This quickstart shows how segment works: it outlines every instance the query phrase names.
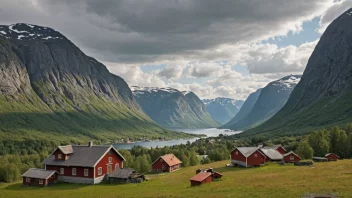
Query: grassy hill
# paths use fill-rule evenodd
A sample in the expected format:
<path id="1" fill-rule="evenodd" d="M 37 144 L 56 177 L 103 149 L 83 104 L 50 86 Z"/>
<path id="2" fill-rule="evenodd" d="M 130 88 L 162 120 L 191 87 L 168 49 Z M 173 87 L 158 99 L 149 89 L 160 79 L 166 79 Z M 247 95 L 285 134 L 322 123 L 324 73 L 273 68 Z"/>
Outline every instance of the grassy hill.
<path id="1" fill-rule="evenodd" d="M 298 167 L 291 165 L 280 166 L 276 164 L 267 165 L 263 167 L 246 169 L 242 168 L 228 168 L 224 165 L 230 162 L 228 160 L 219 162 L 185 168 L 170 174 L 148 175 L 150 180 L 140 184 L 123 184 L 119 185 L 113 184 L 87 185 L 60 184 L 58 185 L 44 188 L 36 187 L 23 187 L 20 183 L 0 184 L 0 198 L 25 197 L 82 197 L 86 198 L 93 197 L 194 197 L 283 197 L 287 198 L 292 197 L 301 197 L 305 195 L 331 193 L 341 197 L 350 197 L 352 193 L 352 189 L 350 186 L 352 171 L 352 160 L 342 160 L 335 162 L 319 163 L 315 163 L 313 167 Z M 225 175 L 221 180 L 197 187 L 190 187 L 189 179 L 195 174 L 196 169 L 212 167 Z"/>

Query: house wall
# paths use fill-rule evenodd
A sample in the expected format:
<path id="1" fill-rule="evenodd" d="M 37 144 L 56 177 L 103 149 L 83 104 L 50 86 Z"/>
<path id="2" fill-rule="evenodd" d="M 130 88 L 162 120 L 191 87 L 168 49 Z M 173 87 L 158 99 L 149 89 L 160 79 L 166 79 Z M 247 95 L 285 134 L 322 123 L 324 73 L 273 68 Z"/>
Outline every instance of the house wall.
<path id="1" fill-rule="evenodd" d="M 60 159 L 58 159 L 58 154 L 59 154 L 63 155 L 61 157 L 61 161 L 62 160 L 66 160 L 69 159 L 70 155 L 66 155 L 61 152 L 60 149 L 58 149 L 52 154 L 54 155 L 56 160 L 59 160 L 60 160 Z"/>
<path id="2" fill-rule="evenodd" d="M 278 147 L 276 150 L 283 155 L 284 154 L 287 152 L 281 147 Z"/>
<path id="3" fill-rule="evenodd" d="M 163 160 L 161 159 L 163 158 L 159 158 L 153 165 L 152 163 L 152 171 L 157 172 L 161 172 L 165 171 L 170 172 L 170 168 L 167 163 Z M 163 171 L 163 167 L 164 165 L 164 169 Z"/>
<path id="4" fill-rule="evenodd" d="M 332 154 L 330 154 L 327 156 L 325 157 L 330 161 L 335 161 L 339 159 L 336 155 Z"/>
<path id="5" fill-rule="evenodd" d="M 110 151 L 105 154 L 103 158 L 99 161 L 95 167 L 95 178 L 103 176 L 108 173 L 108 165 L 111 165 L 111 170 L 114 171 L 116 170 L 115 167 L 116 164 L 118 164 L 119 168 L 123 168 L 123 161 L 116 152 L 112 149 L 110 149 Z M 100 176 L 98 170 L 100 166 L 102 169 L 102 173 Z M 109 157 L 113 158 L 111 162 L 109 162 Z"/>
<path id="6" fill-rule="evenodd" d="M 34 178 L 30 178 L 30 182 L 27 182 L 26 179 L 28 177 L 23 177 L 23 183 L 24 185 L 35 186 L 46 186 L 48 182 L 46 179 L 43 179 L 43 184 L 39 184 L 39 179 Z"/>
<path id="7" fill-rule="evenodd" d="M 246 166 L 246 159 L 244 155 L 240 152 L 239 153 L 238 149 L 236 149 L 232 151 L 230 155 L 231 155 L 231 162 L 233 165 L 237 164 L 242 166 Z M 236 153 L 237 151 L 237 155 Z"/>
<path id="8" fill-rule="evenodd" d="M 247 157 L 247 166 L 257 166 L 265 163 L 265 158 L 259 151 L 255 151 L 255 152 L 251 154 L 251 155 Z M 254 156 L 256 155 L 257 157 Z"/>
<path id="9" fill-rule="evenodd" d="M 46 165 L 46 170 L 54 170 L 60 173 L 60 176 L 78 177 L 90 178 L 94 178 L 94 168 L 90 167 L 83 167 L 69 166 L 71 167 L 63 166 L 58 166 Z M 88 169 L 88 176 L 84 176 L 84 169 Z M 75 168 L 76 168 L 76 175 L 72 175 L 72 169 Z M 61 174 L 60 168 L 64 168 L 64 174 Z"/>
<path id="10" fill-rule="evenodd" d="M 286 162 L 299 162 L 301 159 L 295 155 L 294 154 L 290 154 L 286 156 L 285 155 L 284 160 Z M 292 161 L 290 158 L 292 155 L 294 158 Z"/>

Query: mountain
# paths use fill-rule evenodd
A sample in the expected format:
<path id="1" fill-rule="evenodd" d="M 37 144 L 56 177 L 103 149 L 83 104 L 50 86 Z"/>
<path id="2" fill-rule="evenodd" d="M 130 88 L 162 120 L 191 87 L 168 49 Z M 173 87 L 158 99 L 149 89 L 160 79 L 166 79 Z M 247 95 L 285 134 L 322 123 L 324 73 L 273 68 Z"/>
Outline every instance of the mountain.
<path id="1" fill-rule="evenodd" d="M 0 25 L 0 144 L 3 139 L 22 140 L 32 139 L 61 140 L 88 140 L 92 139 L 112 142 L 125 137 L 146 137 L 184 136 L 173 132 L 159 126 L 144 113 L 136 101 L 129 87 L 123 79 L 110 73 L 104 65 L 93 58 L 86 55 L 76 46 L 62 34 L 50 28 L 22 23 L 8 26 Z"/>
<path id="2" fill-rule="evenodd" d="M 270 120 L 255 128 L 244 133 L 250 135 L 261 133 L 266 136 L 279 135 L 304 134 L 316 129 L 329 127 L 335 125 L 343 126 L 348 123 L 352 122 L 352 49 L 352 28 L 351 24 L 352 16 L 352 9 L 349 9 L 330 24 L 320 39 L 308 62 L 300 82 L 293 91 L 286 105 L 274 116 Z"/>
<path id="3" fill-rule="evenodd" d="M 147 115 L 149 115 L 154 121 L 163 126 L 171 128 L 204 128 L 217 127 L 219 124 L 212 119 L 205 106 L 201 100 L 192 92 L 182 92 L 176 89 L 172 88 L 141 87 L 133 86 L 132 89 L 134 95 L 137 101 Z"/>
<path id="4" fill-rule="evenodd" d="M 262 90 L 263 89 L 258 89 L 258 90 L 250 94 L 245 101 L 237 114 L 228 122 L 219 128 L 228 129 L 233 125 L 240 120 L 241 120 L 247 116 L 250 112 L 255 104 Z"/>
<path id="5" fill-rule="evenodd" d="M 284 106 L 288 99 L 292 91 L 299 81 L 301 77 L 300 75 L 290 75 L 275 81 L 271 82 L 265 87 L 261 91 L 260 95 L 259 95 L 257 100 L 250 112 L 245 117 L 233 124 L 229 126 L 230 129 L 237 130 L 242 130 L 254 127 L 269 119 L 274 115 Z"/>
<path id="6" fill-rule="evenodd" d="M 214 120 L 222 124 L 226 123 L 238 113 L 244 102 L 243 100 L 237 100 L 229 98 L 217 97 L 219 98 L 211 99 L 206 99 L 202 100 L 211 116 Z"/>

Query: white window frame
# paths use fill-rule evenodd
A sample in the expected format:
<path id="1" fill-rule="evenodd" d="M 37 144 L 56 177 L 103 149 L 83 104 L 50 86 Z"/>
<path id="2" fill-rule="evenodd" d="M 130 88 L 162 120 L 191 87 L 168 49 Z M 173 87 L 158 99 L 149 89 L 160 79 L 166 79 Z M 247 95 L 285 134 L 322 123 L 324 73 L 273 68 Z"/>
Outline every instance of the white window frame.
<path id="1" fill-rule="evenodd" d="M 31 178 L 27 177 L 26 178 L 26 182 L 30 183 L 31 182 Z"/>
<path id="2" fill-rule="evenodd" d="M 102 167 L 99 167 L 98 170 L 98 175 L 102 175 Z"/>
<path id="3" fill-rule="evenodd" d="M 109 157 L 109 163 L 113 162 L 112 161 L 112 157 Z"/>
<path id="4" fill-rule="evenodd" d="M 119 164 L 117 162 L 115 165 L 115 170 L 119 169 Z"/>
<path id="5" fill-rule="evenodd" d="M 43 184 L 43 180 L 41 179 L 39 179 L 39 184 Z"/>
<path id="6" fill-rule="evenodd" d="M 76 176 L 76 168 L 72 168 L 72 175 L 75 176 Z"/>
<path id="7" fill-rule="evenodd" d="M 60 168 L 60 174 L 63 175 L 64 175 L 64 168 Z"/>
<path id="8" fill-rule="evenodd" d="M 58 154 L 58 159 L 62 159 L 62 154 Z"/>
<path id="9" fill-rule="evenodd" d="M 257 152 L 256 154 L 255 152 L 254 157 L 257 158 L 258 156 Z"/>
<path id="10" fill-rule="evenodd" d="M 84 169 L 84 176 L 88 177 L 89 175 L 89 170 L 88 169 Z"/>
<path id="11" fill-rule="evenodd" d="M 236 151 L 235 154 L 238 155 L 238 151 Z"/>
<path id="12" fill-rule="evenodd" d="M 294 156 L 290 156 L 290 160 L 294 160 Z"/>

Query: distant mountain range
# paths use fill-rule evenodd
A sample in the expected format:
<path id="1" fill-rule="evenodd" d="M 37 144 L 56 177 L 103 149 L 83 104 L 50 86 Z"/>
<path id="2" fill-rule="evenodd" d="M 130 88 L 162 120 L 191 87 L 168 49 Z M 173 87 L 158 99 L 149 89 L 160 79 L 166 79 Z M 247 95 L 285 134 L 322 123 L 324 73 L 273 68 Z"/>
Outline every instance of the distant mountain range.
<path id="1" fill-rule="evenodd" d="M 176 89 L 172 88 L 143 87 L 142 87 L 133 86 L 131 88 L 136 99 L 139 104 L 143 109 L 145 113 L 151 117 L 154 121 L 163 126 L 171 128 L 203 128 L 216 127 L 220 124 L 212 119 L 205 106 L 201 100 L 192 92 L 182 92 Z"/>
<path id="2" fill-rule="evenodd" d="M 206 99 L 202 100 L 211 116 L 214 120 L 222 124 L 226 123 L 231 119 L 238 113 L 244 102 L 243 100 L 237 100 L 229 98 L 219 97 L 218 98 L 212 99 Z"/>
<path id="3" fill-rule="evenodd" d="M 50 28 L 21 23 L 12 25 L 0 25 L 0 141 L 10 139 L 18 141 L 26 139 L 43 140 L 56 140 L 71 141 L 76 139 L 81 140 L 88 140 L 95 139 L 114 142 L 121 138 L 130 137 L 176 137 L 181 135 L 170 131 L 158 125 L 146 115 L 136 101 L 129 87 L 123 79 L 109 72 L 105 66 L 93 58 L 86 55 L 76 46 L 62 34 Z"/>
<path id="4" fill-rule="evenodd" d="M 235 130 L 243 130 L 247 129 L 252 128 L 262 123 L 270 118 L 274 115 L 284 106 L 288 99 L 292 91 L 297 84 L 300 80 L 301 76 L 299 75 L 290 75 L 270 83 L 265 87 L 247 98 L 249 106 L 246 110 L 246 115 L 238 115 L 242 118 L 236 117 L 231 121 L 223 126 L 222 128 L 229 128 Z M 255 100 L 255 102 L 252 108 L 250 110 L 251 103 L 252 105 Z M 257 101 L 255 99 L 257 95 Z"/>
<path id="5" fill-rule="evenodd" d="M 251 130 L 246 131 L 244 135 L 262 134 L 267 136 L 280 135 L 303 134 L 324 127 L 330 127 L 334 125 L 346 126 L 347 123 L 352 123 L 352 50 L 352 28 L 351 24 L 352 18 L 352 9 L 349 9 L 331 23 L 321 37 L 310 58 L 300 81 L 293 91 L 284 107 L 273 117 L 261 125 Z"/>

